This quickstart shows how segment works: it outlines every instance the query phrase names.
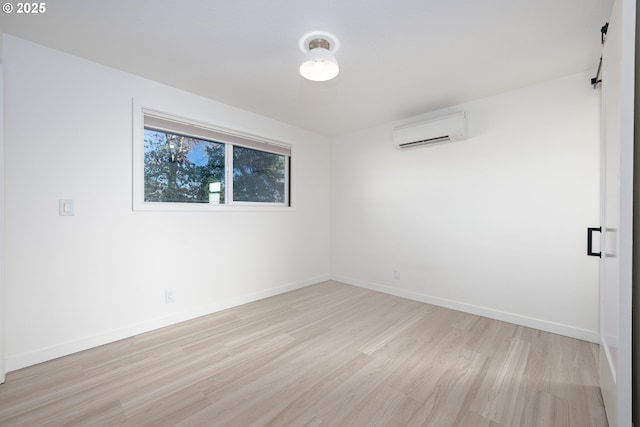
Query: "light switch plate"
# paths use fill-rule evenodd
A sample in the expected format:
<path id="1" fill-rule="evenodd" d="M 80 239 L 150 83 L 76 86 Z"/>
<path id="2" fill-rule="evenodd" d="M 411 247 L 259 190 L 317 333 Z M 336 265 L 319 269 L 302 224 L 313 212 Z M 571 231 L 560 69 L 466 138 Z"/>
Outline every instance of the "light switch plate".
<path id="1" fill-rule="evenodd" d="M 59 216 L 74 216 L 74 204 L 73 200 L 65 199 L 60 199 L 59 202 Z"/>

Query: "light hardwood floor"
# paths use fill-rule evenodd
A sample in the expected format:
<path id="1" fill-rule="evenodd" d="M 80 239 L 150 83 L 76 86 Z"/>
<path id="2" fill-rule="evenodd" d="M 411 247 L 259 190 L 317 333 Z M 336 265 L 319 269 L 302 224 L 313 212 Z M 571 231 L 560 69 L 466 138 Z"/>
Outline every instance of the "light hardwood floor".
<path id="1" fill-rule="evenodd" d="M 326 282 L 9 373 L 5 384 L 0 386 L 0 426 L 386 426 L 573 426 L 582 427 L 607 425 L 597 377 L 598 345 L 333 282 Z"/>

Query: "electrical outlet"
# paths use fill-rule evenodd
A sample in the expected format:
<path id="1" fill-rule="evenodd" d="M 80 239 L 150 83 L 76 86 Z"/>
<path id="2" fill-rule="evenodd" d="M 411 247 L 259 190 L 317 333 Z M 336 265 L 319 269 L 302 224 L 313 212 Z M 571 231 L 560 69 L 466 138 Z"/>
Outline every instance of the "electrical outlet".
<path id="1" fill-rule="evenodd" d="M 394 270 L 393 273 L 394 279 L 396 280 L 400 280 L 400 272 L 398 270 Z"/>
<path id="2" fill-rule="evenodd" d="M 176 301 L 176 294 L 174 289 L 170 289 L 165 291 L 165 303 L 168 304 L 175 303 Z"/>

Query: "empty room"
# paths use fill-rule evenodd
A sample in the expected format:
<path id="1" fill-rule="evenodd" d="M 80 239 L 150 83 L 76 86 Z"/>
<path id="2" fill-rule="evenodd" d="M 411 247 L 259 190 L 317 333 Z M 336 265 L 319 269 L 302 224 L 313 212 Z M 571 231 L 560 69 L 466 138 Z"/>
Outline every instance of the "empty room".
<path id="1" fill-rule="evenodd" d="M 635 316 L 634 269 L 634 162 L 636 2 L 632 0 L 470 0 L 188 1 L 63 0 L 29 3 L 6 0 L 0 20 L 0 426 L 622 426 L 639 425 L 633 330 Z"/>

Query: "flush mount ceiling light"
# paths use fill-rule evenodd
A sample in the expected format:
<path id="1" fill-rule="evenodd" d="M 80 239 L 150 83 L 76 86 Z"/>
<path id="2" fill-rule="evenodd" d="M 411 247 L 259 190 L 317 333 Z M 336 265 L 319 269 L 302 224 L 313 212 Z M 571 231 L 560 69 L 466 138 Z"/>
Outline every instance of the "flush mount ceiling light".
<path id="1" fill-rule="evenodd" d="M 299 69 L 301 75 L 309 80 L 316 81 L 326 81 L 336 77 L 339 72 L 338 64 L 334 54 L 339 46 L 337 39 L 329 33 L 317 31 L 306 34 L 300 39 L 300 46 L 305 55 Z"/>

